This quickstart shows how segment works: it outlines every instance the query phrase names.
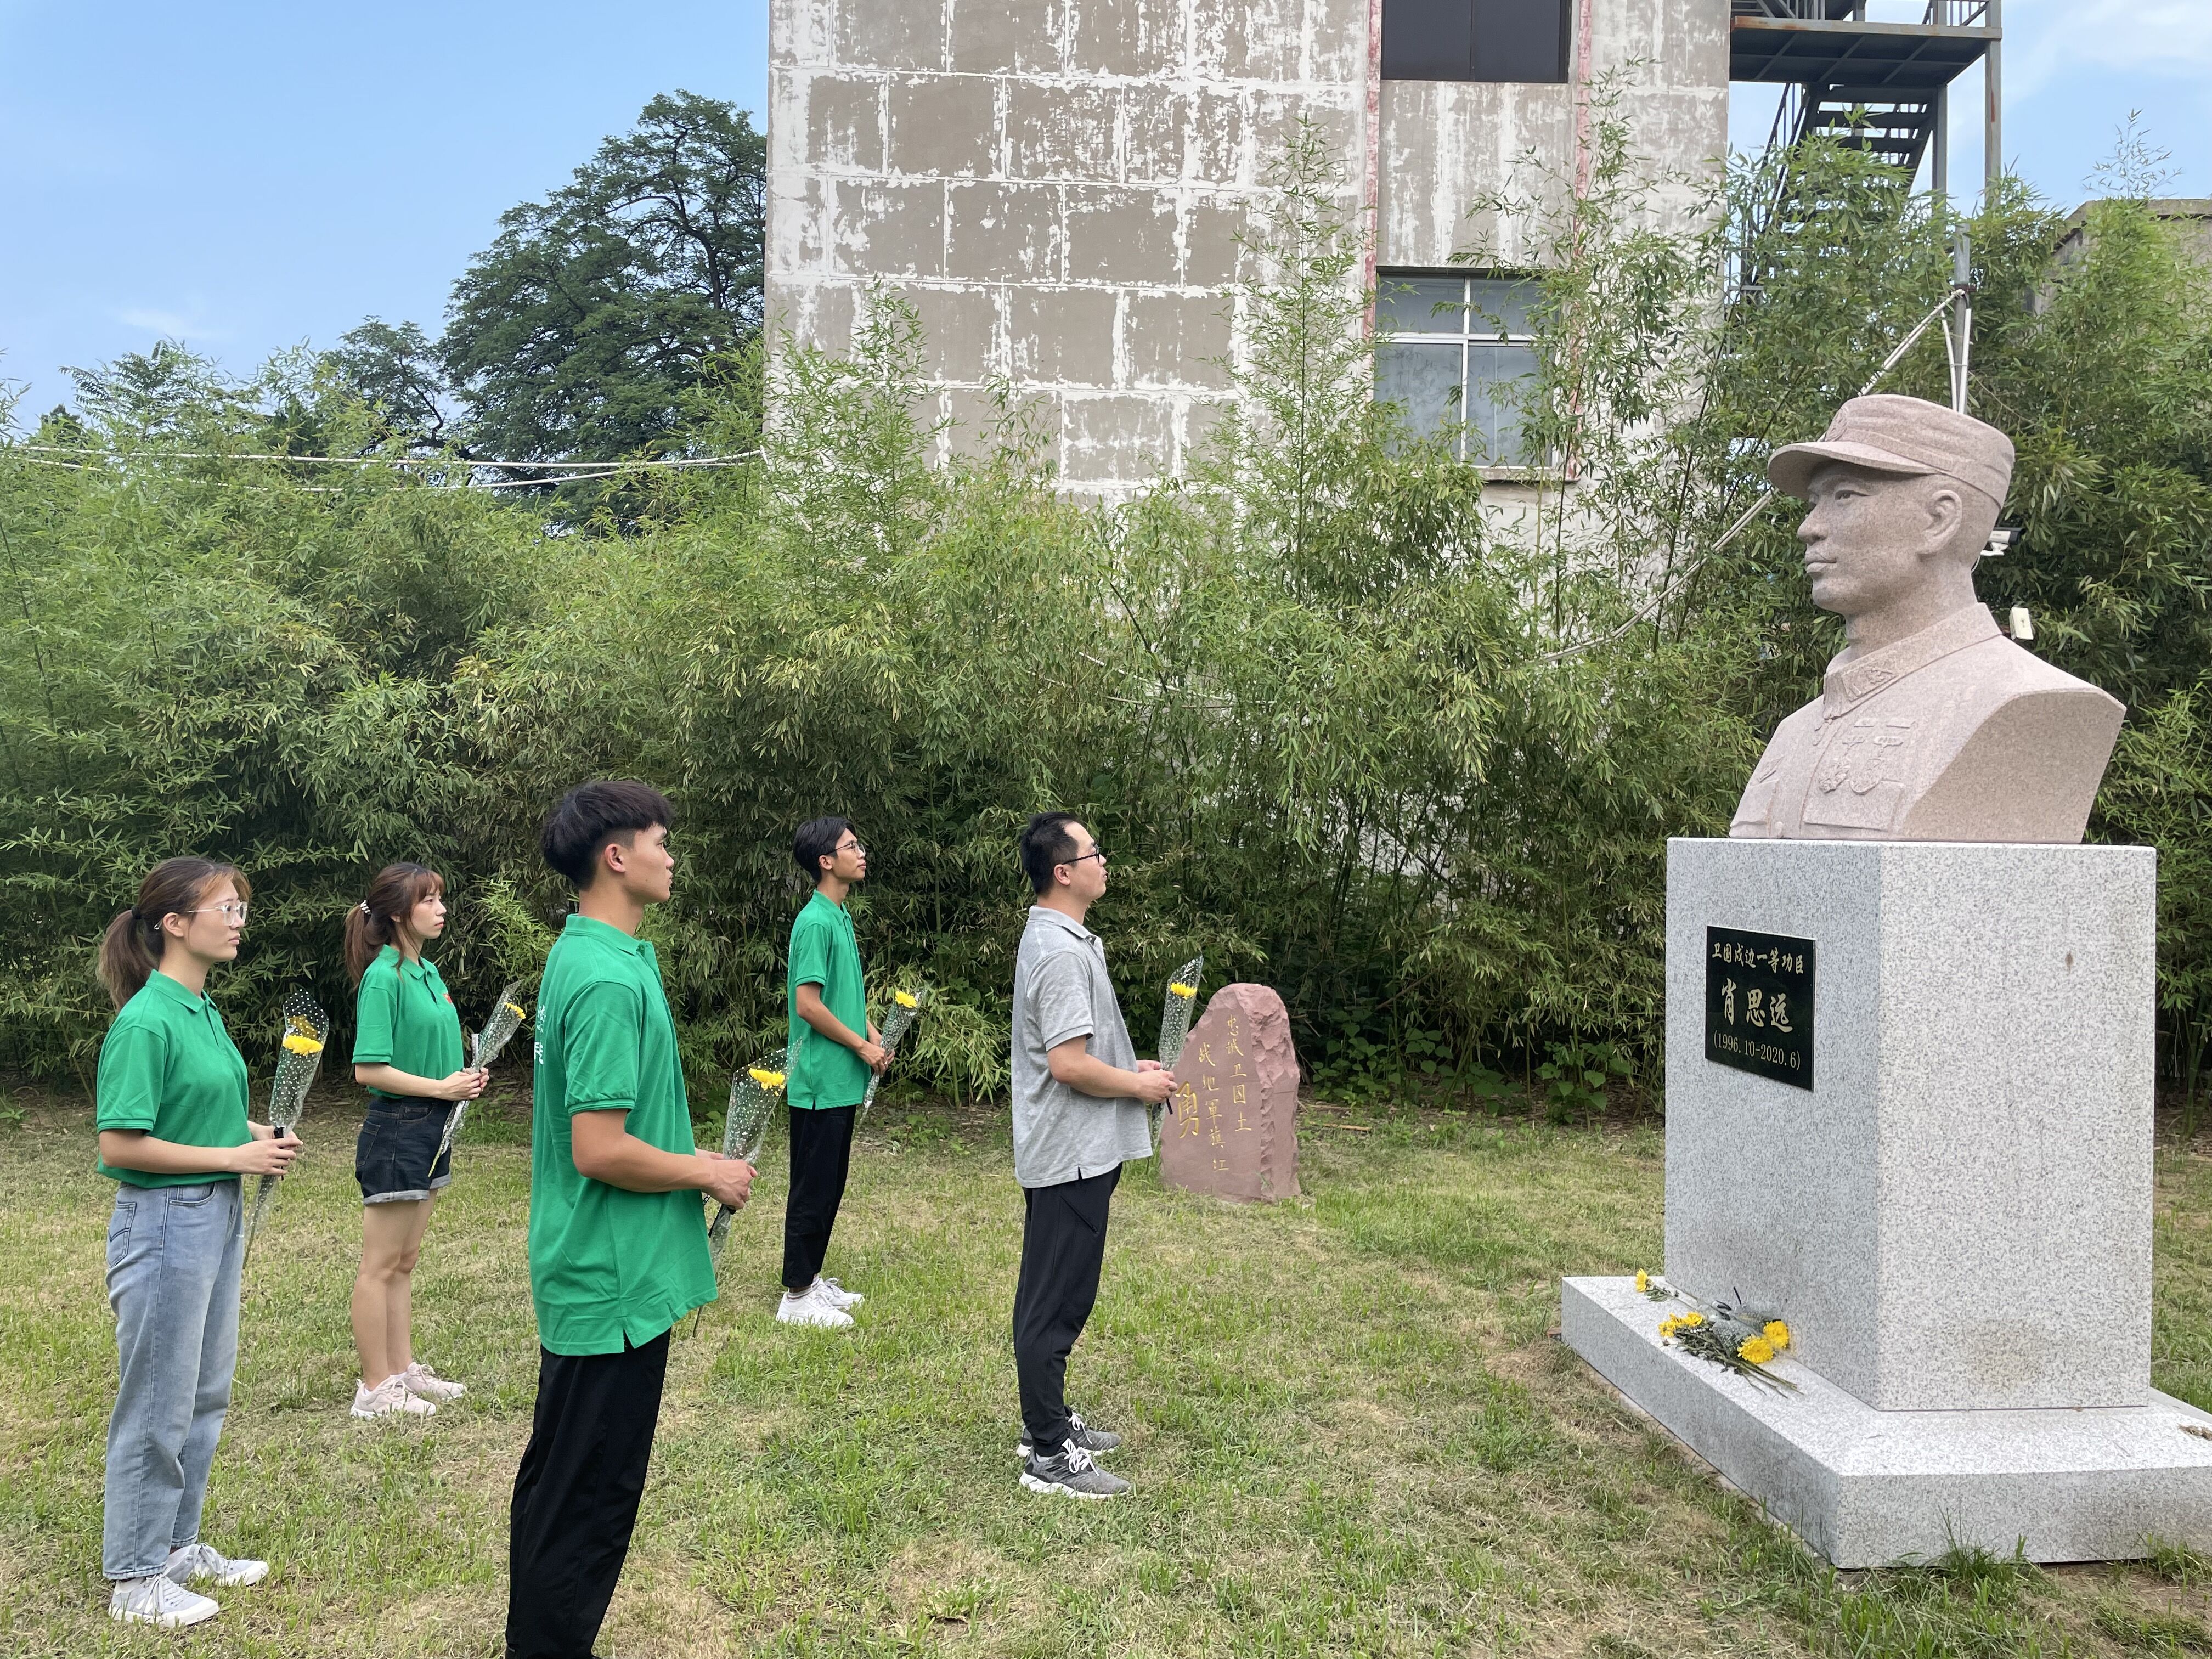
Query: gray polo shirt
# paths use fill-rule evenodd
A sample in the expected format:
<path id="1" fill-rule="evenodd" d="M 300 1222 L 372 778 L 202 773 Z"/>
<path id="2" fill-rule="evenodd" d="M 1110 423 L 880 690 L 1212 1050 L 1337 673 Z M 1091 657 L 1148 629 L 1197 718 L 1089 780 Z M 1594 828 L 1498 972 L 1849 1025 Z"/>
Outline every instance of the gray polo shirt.
<path id="1" fill-rule="evenodd" d="M 1041 1188 L 1098 1175 L 1152 1153 L 1148 1112 L 1133 1097 L 1107 1099 L 1085 1095 L 1051 1078 L 1048 1051 L 1075 1037 L 1088 1036 L 1088 1052 L 1111 1066 L 1133 1070 L 1136 1056 L 1108 973 L 1102 941 L 1061 912 L 1037 905 L 1030 913 L 1017 960 L 1013 996 L 1012 1057 L 1012 1121 L 1017 1181 L 1024 1188 Z"/>

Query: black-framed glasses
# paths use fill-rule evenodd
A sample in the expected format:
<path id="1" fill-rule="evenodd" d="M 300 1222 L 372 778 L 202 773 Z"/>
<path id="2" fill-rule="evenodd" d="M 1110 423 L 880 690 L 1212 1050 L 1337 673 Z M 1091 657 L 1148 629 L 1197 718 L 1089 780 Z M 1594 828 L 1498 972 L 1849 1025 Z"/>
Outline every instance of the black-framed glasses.
<path id="1" fill-rule="evenodd" d="M 1099 860 L 1103 864 L 1107 860 L 1107 854 L 1103 848 L 1094 847 L 1092 851 L 1067 860 L 1060 861 L 1065 865 L 1072 866 L 1093 859 Z"/>

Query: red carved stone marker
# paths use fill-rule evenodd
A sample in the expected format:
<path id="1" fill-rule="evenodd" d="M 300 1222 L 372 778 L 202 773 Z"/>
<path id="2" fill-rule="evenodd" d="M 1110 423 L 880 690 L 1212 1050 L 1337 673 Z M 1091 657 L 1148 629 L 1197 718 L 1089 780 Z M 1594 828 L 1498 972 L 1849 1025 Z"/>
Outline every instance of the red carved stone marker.
<path id="1" fill-rule="evenodd" d="M 1263 985 L 1240 983 L 1224 987 L 1214 995 L 1186 1042 L 1175 1072 L 1178 1086 L 1163 1124 L 1160 1176 L 1166 1184 L 1244 1201 L 1278 1200 L 1298 1194 L 1295 1121 L 1298 1073 L 1286 1010 L 1278 994 Z"/>

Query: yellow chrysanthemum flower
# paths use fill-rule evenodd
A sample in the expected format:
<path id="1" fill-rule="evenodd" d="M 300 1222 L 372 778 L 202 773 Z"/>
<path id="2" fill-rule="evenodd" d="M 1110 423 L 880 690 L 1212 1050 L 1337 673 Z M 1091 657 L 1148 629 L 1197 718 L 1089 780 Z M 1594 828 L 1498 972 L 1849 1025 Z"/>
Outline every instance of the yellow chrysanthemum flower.
<path id="1" fill-rule="evenodd" d="M 526 1018 L 526 1011 L 522 1006 L 511 1001 L 504 1005 L 507 1010 L 511 1012 L 519 1019 Z"/>
<path id="2" fill-rule="evenodd" d="M 1194 998 L 1196 992 L 1196 987 L 1174 981 L 1170 988 L 1170 992 L 1178 997 L 1187 1000 Z"/>
<path id="3" fill-rule="evenodd" d="M 301 1054 L 313 1054 L 321 1053 L 324 1045 L 311 1036 L 294 1031 L 287 1034 L 283 1040 L 283 1047 L 291 1052 Z"/>
<path id="4" fill-rule="evenodd" d="M 1662 1337 L 1669 1339 L 1674 1336 L 1681 1328 L 1681 1322 L 1679 1316 L 1670 1316 L 1662 1322 L 1658 1328 Z"/>
<path id="5" fill-rule="evenodd" d="M 750 1068 L 748 1075 L 763 1089 L 773 1091 L 782 1088 L 786 1081 L 785 1073 L 758 1068 Z"/>
<path id="6" fill-rule="evenodd" d="M 1703 1314 L 1692 1310 L 1685 1312 L 1680 1317 L 1680 1325 L 1686 1329 L 1700 1326 L 1705 1322 Z"/>
<path id="7" fill-rule="evenodd" d="M 1739 1357 L 1754 1364 L 1765 1364 L 1775 1358 L 1775 1347 L 1763 1336 L 1754 1336 L 1746 1340 L 1737 1349 Z"/>
<path id="8" fill-rule="evenodd" d="M 918 998 L 913 994 L 904 991 L 894 992 L 894 1001 L 899 1006 L 911 1010 L 918 1008 L 919 1005 Z"/>
<path id="9" fill-rule="evenodd" d="M 1778 1320 L 1765 1323 L 1763 1334 L 1765 1338 L 1776 1351 L 1786 1350 L 1790 1345 L 1791 1334 L 1786 1322 Z"/>
<path id="10" fill-rule="evenodd" d="M 1647 1292 L 1650 1287 L 1650 1278 L 1647 1271 L 1639 1269 L 1635 1274 L 1634 1287 L 1638 1292 Z"/>

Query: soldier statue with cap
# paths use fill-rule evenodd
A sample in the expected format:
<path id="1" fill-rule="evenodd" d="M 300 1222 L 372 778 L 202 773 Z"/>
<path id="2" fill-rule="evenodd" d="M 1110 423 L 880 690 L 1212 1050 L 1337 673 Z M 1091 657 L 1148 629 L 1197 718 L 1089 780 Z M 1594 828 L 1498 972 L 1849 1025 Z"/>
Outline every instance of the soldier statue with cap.
<path id="1" fill-rule="evenodd" d="M 1845 618 L 1847 648 L 1829 665 L 1821 696 L 1784 720 L 1760 759 L 1730 825 L 1732 837 L 2079 842 L 2124 712 L 2118 700 L 2012 643 L 1974 593 L 1972 573 L 1994 529 L 2008 486 L 2014 447 L 1996 428 L 1933 402 L 1879 394 L 1844 403 L 1821 440 L 1779 448 L 1768 465 L 1771 483 L 1810 505 L 1799 532 L 1814 604 Z"/>

